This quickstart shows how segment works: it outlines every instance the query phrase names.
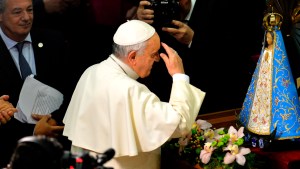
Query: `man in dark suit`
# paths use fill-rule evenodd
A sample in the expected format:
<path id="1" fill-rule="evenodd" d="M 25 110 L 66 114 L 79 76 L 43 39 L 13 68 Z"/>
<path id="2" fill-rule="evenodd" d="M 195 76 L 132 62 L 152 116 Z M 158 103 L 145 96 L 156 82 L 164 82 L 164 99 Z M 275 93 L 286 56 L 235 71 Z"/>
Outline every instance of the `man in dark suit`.
<path id="1" fill-rule="evenodd" d="M 62 132 L 64 126 L 58 126 L 64 115 L 65 111 L 71 92 L 73 88 L 69 86 L 69 91 L 67 85 L 68 81 L 66 73 L 66 60 L 67 52 L 64 39 L 61 35 L 56 32 L 36 29 L 32 29 L 33 13 L 32 0 L 1 0 L 0 4 L 0 72 L 1 76 L 0 81 L 0 95 L 6 94 L 10 96 L 10 102 L 15 106 L 16 106 L 25 77 L 22 77 L 19 64 L 18 63 L 18 51 L 15 45 L 20 42 L 25 42 L 23 48 L 23 54 L 30 67 L 31 71 L 35 76 L 36 79 L 60 91 L 64 96 L 64 102 L 61 106 L 60 109 L 52 113 L 52 118 L 46 116 L 39 120 L 36 125 L 23 123 L 13 118 L 4 125 L 0 127 L 0 132 L 1 136 L 0 143 L 0 167 L 5 167 L 8 163 L 14 149 L 19 139 L 25 136 L 36 134 L 55 136 L 60 134 L 56 132 Z"/>
<path id="2" fill-rule="evenodd" d="M 156 8 L 152 5 L 150 0 L 142 0 L 139 4 L 135 18 L 146 22 L 153 25 L 160 37 L 163 42 L 168 44 L 174 48 L 179 54 L 184 61 L 188 55 L 189 48 L 192 43 L 193 38 L 194 34 L 194 30 L 186 23 L 190 18 L 192 11 L 192 7 L 194 7 L 194 3 L 190 0 L 180 0 L 179 6 L 174 7 L 174 11 L 181 14 L 177 16 L 168 16 L 176 20 L 169 24 L 167 20 L 163 19 L 167 17 L 167 13 L 172 13 L 165 11 L 166 15 L 165 17 L 155 17 L 155 10 L 160 13 L 164 12 L 157 10 L 161 7 Z M 168 102 L 170 96 L 172 80 L 169 76 L 169 74 L 166 69 L 163 62 L 159 62 L 153 66 L 152 73 L 146 78 L 138 80 L 148 86 L 148 88 L 156 94 L 157 94 L 162 101 Z M 186 71 L 190 68 L 187 66 Z M 160 8 L 166 9 L 164 6 Z M 169 8 L 172 5 L 168 5 Z M 157 4 L 160 4 L 158 1 Z M 159 5 L 157 6 L 163 6 Z M 177 9 L 180 8 L 180 10 Z"/>
<path id="3" fill-rule="evenodd" d="M 177 28 L 165 28 L 158 30 L 162 42 L 172 44 L 183 60 L 185 67 L 185 71 L 190 75 L 192 84 L 202 89 L 207 94 L 204 100 L 199 113 L 208 113 L 230 109 L 241 108 L 252 74 L 248 67 L 248 60 L 253 53 L 251 52 L 261 49 L 261 40 L 263 36 L 260 32 L 261 24 L 262 16 L 259 15 L 263 8 L 263 4 L 257 0 L 241 2 L 236 0 L 232 1 L 208 0 L 178 0 L 180 7 L 181 17 L 171 24 Z M 168 101 L 170 91 L 166 91 L 167 86 L 172 83 L 168 81 L 166 70 L 158 63 L 152 70 L 151 76 L 147 78 L 146 85 L 163 100 Z M 151 24 L 155 21 L 155 12 L 149 8 L 150 0 L 148 1 L 141 1 L 137 13 L 137 18 Z M 160 79 L 156 78 L 151 79 L 152 76 L 161 77 Z M 239 19 L 242 15 L 242 21 L 239 23 Z"/>

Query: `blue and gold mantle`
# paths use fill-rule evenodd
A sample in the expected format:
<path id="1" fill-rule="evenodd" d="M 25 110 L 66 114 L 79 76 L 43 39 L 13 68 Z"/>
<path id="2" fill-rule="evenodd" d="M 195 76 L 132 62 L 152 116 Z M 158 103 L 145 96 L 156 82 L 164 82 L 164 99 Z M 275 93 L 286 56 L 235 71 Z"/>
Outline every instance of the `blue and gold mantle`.
<path id="1" fill-rule="evenodd" d="M 260 135 L 269 135 L 277 128 L 275 139 L 285 139 L 300 138 L 300 106 L 297 92 L 294 80 L 292 75 L 281 32 L 278 28 L 271 31 L 274 36 L 273 50 L 267 51 L 265 47 L 263 47 L 262 51 L 255 70 L 243 104 L 243 106 L 239 116 L 239 120 L 244 127 L 251 132 Z"/>

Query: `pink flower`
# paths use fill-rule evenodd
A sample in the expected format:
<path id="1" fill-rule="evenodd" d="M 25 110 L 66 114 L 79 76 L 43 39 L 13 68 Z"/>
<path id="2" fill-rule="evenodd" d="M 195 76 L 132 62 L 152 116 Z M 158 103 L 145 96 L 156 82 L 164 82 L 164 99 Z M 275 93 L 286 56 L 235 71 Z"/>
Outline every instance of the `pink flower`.
<path id="1" fill-rule="evenodd" d="M 179 138 L 178 142 L 179 146 L 179 153 L 180 155 L 183 150 L 184 150 L 185 146 L 187 146 L 192 135 L 193 134 L 191 134 L 187 135 L 187 136 L 183 138 L 184 137 Z"/>
<path id="2" fill-rule="evenodd" d="M 207 164 L 210 160 L 212 154 L 215 148 L 214 148 L 210 145 L 213 143 L 209 142 L 206 142 L 204 146 L 204 148 L 202 151 L 201 149 L 200 158 L 202 162 L 202 163 Z"/>
<path id="3" fill-rule="evenodd" d="M 224 164 L 230 164 L 236 160 L 236 162 L 240 165 L 244 166 L 245 162 L 246 162 L 246 158 L 243 156 L 251 152 L 249 148 L 240 147 L 242 148 L 240 148 L 236 145 L 230 145 L 224 150 L 230 150 L 230 152 L 227 152 L 224 158 Z"/>
<path id="4" fill-rule="evenodd" d="M 230 141 L 233 142 L 237 141 L 238 139 L 243 137 L 244 135 L 243 130 L 244 132 L 244 127 L 240 127 L 238 131 L 232 126 L 231 125 L 228 131 L 229 136 L 230 134 Z"/>
<path id="5" fill-rule="evenodd" d="M 218 140 L 224 135 L 220 135 L 219 132 L 224 130 L 224 128 L 221 128 L 217 129 L 214 130 L 212 129 L 207 129 L 205 130 L 203 135 L 207 142 L 212 142 L 216 140 Z"/>
<path id="6" fill-rule="evenodd" d="M 212 124 L 204 120 L 202 120 L 198 119 L 196 122 L 199 128 L 203 130 L 204 130 L 208 129 L 212 127 Z"/>

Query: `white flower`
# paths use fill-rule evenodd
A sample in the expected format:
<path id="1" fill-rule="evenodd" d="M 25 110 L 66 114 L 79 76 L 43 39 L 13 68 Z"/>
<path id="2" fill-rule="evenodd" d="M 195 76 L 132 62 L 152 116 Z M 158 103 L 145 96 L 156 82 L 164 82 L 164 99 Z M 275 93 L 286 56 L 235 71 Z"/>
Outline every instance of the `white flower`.
<path id="1" fill-rule="evenodd" d="M 237 145 L 228 145 L 228 147 L 224 150 L 230 150 L 230 152 L 227 152 L 224 158 L 224 164 L 230 164 L 236 160 L 236 162 L 240 165 L 244 166 L 245 162 L 246 162 L 246 158 L 243 156 L 250 153 L 252 151 L 248 148 L 241 147 L 240 149 Z"/>
<path id="2" fill-rule="evenodd" d="M 208 129 L 212 127 L 212 124 L 204 120 L 202 120 L 198 119 L 196 122 L 199 128 L 203 130 L 204 130 Z"/>
<path id="3" fill-rule="evenodd" d="M 240 127 L 238 131 L 232 126 L 231 125 L 228 131 L 229 136 L 230 134 L 230 140 L 232 143 L 238 140 L 238 139 L 243 137 L 244 135 L 244 127 Z"/>
<path id="4" fill-rule="evenodd" d="M 179 154 L 182 154 L 180 153 L 184 150 L 185 146 L 187 146 L 189 142 L 192 135 L 191 133 L 185 137 L 183 137 L 179 138 L 178 142 L 179 146 Z"/>
<path id="5" fill-rule="evenodd" d="M 213 143 L 209 142 L 206 142 L 204 146 L 204 148 L 202 151 L 201 149 L 200 158 L 202 162 L 202 163 L 207 164 L 210 160 L 212 154 L 215 148 L 210 145 Z"/>

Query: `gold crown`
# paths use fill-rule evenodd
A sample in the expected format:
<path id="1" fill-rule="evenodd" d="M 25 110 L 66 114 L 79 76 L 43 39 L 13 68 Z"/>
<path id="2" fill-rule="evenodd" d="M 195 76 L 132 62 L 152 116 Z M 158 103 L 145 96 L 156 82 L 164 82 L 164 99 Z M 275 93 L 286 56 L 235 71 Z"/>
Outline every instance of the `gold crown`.
<path id="1" fill-rule="evenodd" d="M 275 13 L 271 12 L 273 13 L 268 13 L 264 16 L 263 21 L 263 26 L 264 26 L 266 30 L 271 31 L 275 30 L 277 30 L 275 29 L 280 30 L 280 27 L 282 23 L 283 17 L 282 15 L 278 13 Z"/>

